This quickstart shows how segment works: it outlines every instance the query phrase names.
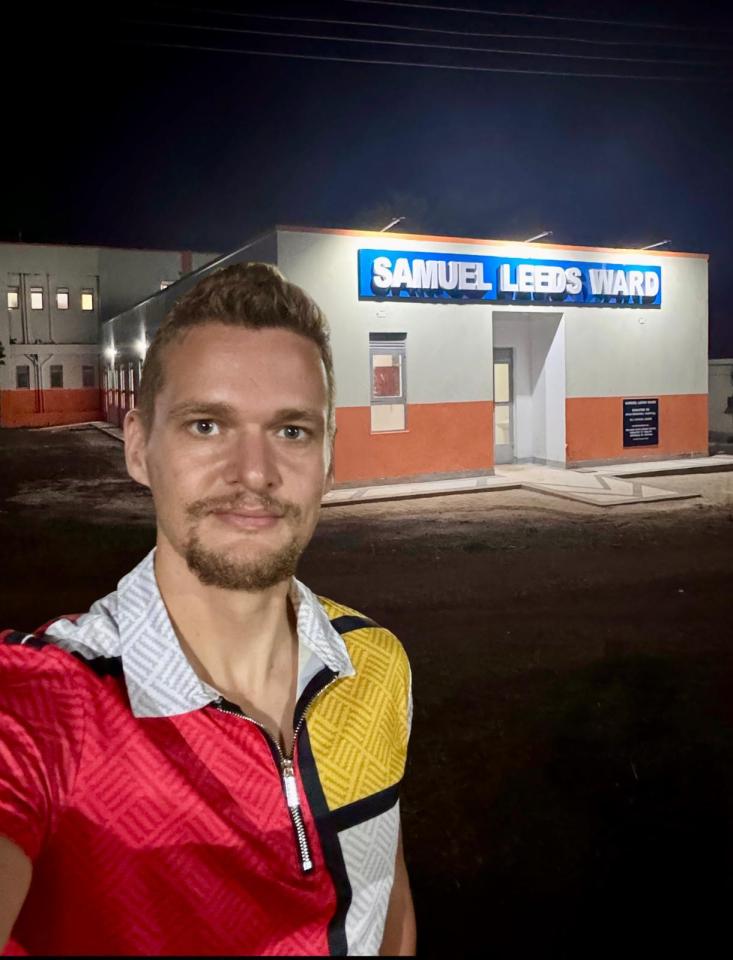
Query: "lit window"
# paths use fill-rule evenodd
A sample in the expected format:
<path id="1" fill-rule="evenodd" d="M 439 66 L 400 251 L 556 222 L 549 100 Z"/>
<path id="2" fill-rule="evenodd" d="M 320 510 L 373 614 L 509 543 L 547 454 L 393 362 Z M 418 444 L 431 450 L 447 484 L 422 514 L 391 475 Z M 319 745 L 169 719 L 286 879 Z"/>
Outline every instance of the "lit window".
<path id="1" fill-rule="evenodd" d="M 32 310 L 43 310 L 43 288 L 35 287 L 30 287 L 30 304 Z"/>
<path id="2" fill-rule="evenodd" d="M 172 285 L 174 281 L 162 280 L 160 282 L 160 289 L 163 290 L 167 289 L 168 287 Z"/>
<path id="3" fill-rule="evenodd" d="M 373 432 L 405 430 L 406 390 L 405 376 L 406 370 L 406 334 L 396 333 L 372 333 L 370 337 L 370 384 L 371 428 Z"/>
<path id="4" fill-rule="evenodd" d="M 82 387 L 95 387 L 95 375 L 94 366 L 88 365 L 82 365 Z"/>
<path id="5" fill-rule="evenodd" d="M 94 308 L 94 295 L 92 290 L 83 290 L 81 294 L 81 309 L 84 311 L 92 311 Z"/>
<path id="6" fill-rule="evenodd" d="M 69 292 L 68 288 L 58 288 L 56 294 L 56 306 L 58 310 L 69 310 Z"/>
<path id="7" fill-rule="evenodd" d="M 16 388 L 21 389 L 30 389 L 30 367 L 27 365 L 16 365 Z"/>
<path id="8" fill-rule="evenodd" d="M 53 388 L 63 388 L 63 365 L 50 365 L 50 386 Z"/>
<path id="9" fill-rule="evenodd" d="M 19 308 L 19 287 L 9 287 L 7 293 L 7 303 L 8 309 L 14 310 Z"/>

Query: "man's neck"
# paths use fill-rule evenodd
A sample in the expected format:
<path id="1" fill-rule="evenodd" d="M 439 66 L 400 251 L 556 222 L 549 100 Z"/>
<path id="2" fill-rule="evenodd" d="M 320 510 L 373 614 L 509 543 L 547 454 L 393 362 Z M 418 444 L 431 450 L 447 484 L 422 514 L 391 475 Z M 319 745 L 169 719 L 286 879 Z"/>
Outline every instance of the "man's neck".
<path id="1" fill-rule="evenodd" d="M 298 649 L 295 616 L 288 601 L 289 581 L 283 581 L 264 591 L 237 591 L 203 585 L 188 568 L 185 561 L 170 545 L 159 541 L 155 556 L 155 575 L 162 598 L 182 649 L 198 676 L 259 721 L 287 745 L 297 680 Z"/>

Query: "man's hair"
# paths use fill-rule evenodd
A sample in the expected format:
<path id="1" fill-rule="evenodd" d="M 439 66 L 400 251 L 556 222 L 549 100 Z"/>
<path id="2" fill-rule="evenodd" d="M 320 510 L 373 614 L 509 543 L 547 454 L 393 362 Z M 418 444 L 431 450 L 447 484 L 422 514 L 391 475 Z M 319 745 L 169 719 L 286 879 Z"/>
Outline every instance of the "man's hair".
<path id="1" fill-rule="evenodd" d="M 335 428 L 335 385 L 328 323 L 322 311 L 303 289 L 287 280 L 277 268 L 267 263 L 252 262 L 234 264 L 216 271 L 200 281 L 177 300 L 157 331 L 147 351 L 143 366 L 137 407 L 140 413 L 145 433 L 149 434 L 153 423 L 155 398 L 163 386 L 165 371 L 163 355 L 166 347 L 173 342 L 181 340 L 190 329 L 212 323 L 219 323 L 251 329 L 281 328 L 293 331 L 311 340 L 318 346 L 326 375 L 328 401 L 327 430 L 332 438 Z"/>

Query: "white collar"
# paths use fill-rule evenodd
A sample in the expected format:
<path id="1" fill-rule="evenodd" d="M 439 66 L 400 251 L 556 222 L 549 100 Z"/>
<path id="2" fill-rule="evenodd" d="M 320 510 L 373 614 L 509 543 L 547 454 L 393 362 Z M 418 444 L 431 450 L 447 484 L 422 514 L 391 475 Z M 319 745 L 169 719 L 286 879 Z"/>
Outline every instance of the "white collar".
<path id="1" fill-rule="evenodd" d="M 120 656 L 132 712 L 137 717 L 159 717 L 179 715 L 205 706 L 220 697 L 220 692 L 199 678 L 183 652 L 177 639 L 156 581 L 153 549 L 134 569 L 119 581 L 117 591 L 96 602 L 89 611 L 74 622 L 67 620 L 56 621 L 49 629 L 47 639 L 69 650 L 79 652 L 86 656 Z M 342 637 L 334 628 L 318 599 L 304 584 L 293 578 L 290 585 L 289 597 L 296 612 L 299 647 L 298 695 L 315 673 L 324 666 L 340 677 L 356 674 Z"/>

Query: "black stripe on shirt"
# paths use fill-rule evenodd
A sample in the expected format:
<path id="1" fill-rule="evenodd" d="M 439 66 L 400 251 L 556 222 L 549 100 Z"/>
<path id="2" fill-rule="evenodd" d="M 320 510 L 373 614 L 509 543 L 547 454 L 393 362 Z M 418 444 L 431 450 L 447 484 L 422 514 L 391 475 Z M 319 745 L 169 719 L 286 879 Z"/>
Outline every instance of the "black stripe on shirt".
<path id="1" fill-rule="evenodd" d="M 354 615 L 343 615 L 330 621 L 332 626 L 341 634 L 349 632 L 353 630 L 378 626 L 375 622 L 368 618 Z"/>
<path id="2" fill-rule="evenodd" d="M 319 835 L 326 865 L 331 875 L 334 885 L 336 897 L 336 908 L 329 923 L 328 932 L 329 951 L 332 956 L 347 956 L 348 948 L 345 928 L 346 916 L 352 901 L 352 891 L 336 830 L 331 822 L 331 817 L 318 773 L 309 738 L 307 724 L 304 724 L 299 733 L 298 740 L 298 752 L 300 772 Z"/>
<path id="3" fill-rule="evenodd" d="M 330 823 L 337 833 L 376 817 L 388 811 L 398 802 L 400 784 L 399 782 L 377 793 L 348 804 L 331 812 L 329 816 Z"/>

